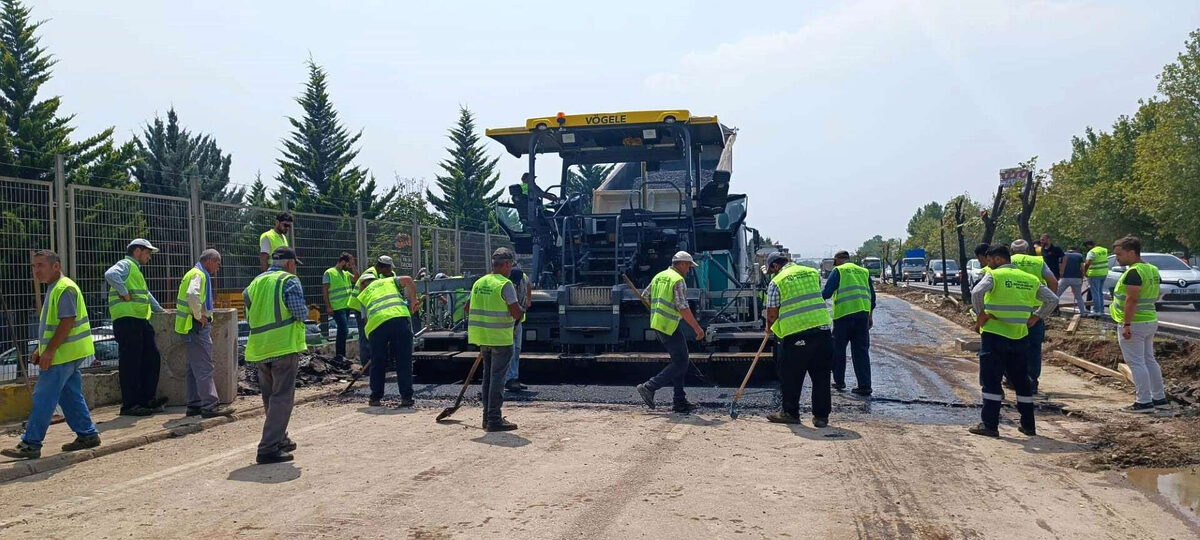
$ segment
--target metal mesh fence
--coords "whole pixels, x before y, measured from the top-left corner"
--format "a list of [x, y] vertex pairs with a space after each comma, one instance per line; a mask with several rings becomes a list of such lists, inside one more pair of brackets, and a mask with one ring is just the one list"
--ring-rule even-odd
[[294, 243], [299, 257], [304, 264], [298, 267], [298, 274], [304, 290], [306, 302], [310, 305], [324, 306], [322, 279], [325, 270], [335, 265], [342, 252], [356, 253], [357, 224], [355, 218], [303, 213], [294, 213], [295, 219], [293, 233]]
[[0, 364], [0, 381], [15, 379], [21, 372], [15, 343], [23, 342], [22, 356], [31, 352], [30, 341], [37, 339], [37, 291], [42, 287], [35, 284], [30, 264], [32, 250], [53, 249], [53, 219], [51, 213], [51, 183], [7, 178], [0, 178], [0, 297], [3, 301], [0, 305]]
[[[413, 228], [411, 224], [406, 223], [372, 220], [366, 220], [367, 249], [368, 255], [360, 261], [360, 270], [374, 263], [377, 257], [384, 255], [390, 255], [396, 264], [395, 271], [403, 275], [414, 275], [413, 247], [411, 247]], [[401, 248], [395, 247], [398, 241], [406, 247]]]
[[430, 227], [433, 241], [433, 256], [427, 265], [430, 277], [440, 272], [449, 275], [457, 275], [458, 271], [456, 265], [458, 242], [456, 231], [453, 229]]
[[250, 281], [261, 272], [259, 238], [261, 234], [274, 226], [277, 210], [220, 203], [202, 202], [205, 248], [217, 249], [222, 255], [222, 269], [213, 279], [215, 304], [219, 307], [242, 309], [241, 292]]
[[490, 272], [490, 253], [487, 253], [487, 236], [483, 233], [465, 231], [460, 234], [462, 240], [459, 253], [461, 260], [461, 274], [484, 274]]
[[69, 187], [71, 246], [71, 269], [69, 274], [82, 289], [98, 350], [96, 365], [114, 366], [118, 363], [115, 354], [104, 354], [101, 350], [116, 349], [112, 343], [100, 345], [99, 341], [111, 341], [111, 319], [107, 308], [108, 286], [104, 277], [105, 271], [125, 256], [127, 244], [134, 238], [146, 238], [159, 250], [142, 269], [149, 291], [166, 308], [173, 307], [181, 277], [194, 263], [191, 252], [192, 236], [190, 200], [181, 198], [75, 185]]

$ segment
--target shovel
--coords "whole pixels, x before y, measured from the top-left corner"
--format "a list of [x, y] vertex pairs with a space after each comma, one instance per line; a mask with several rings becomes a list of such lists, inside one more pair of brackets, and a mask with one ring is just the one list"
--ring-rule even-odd
[[483, 352], [481, 351], [477, 356], [466, 378], [453, 406], [446, 408], [436, 417], [435, 422], [440, 422], [455, 413], [459, 408], [463, 398], [473, 378], [483, 359]]
[[737, 403], [744, 391], [760, 357], [768, 341], [770, 334], [765, 334], [758, 350], [753, 359], [748, 371], [733, 398], [730, 405], [730, 413], [731, 418], [736, 419], [740, 416], [737, 407]]

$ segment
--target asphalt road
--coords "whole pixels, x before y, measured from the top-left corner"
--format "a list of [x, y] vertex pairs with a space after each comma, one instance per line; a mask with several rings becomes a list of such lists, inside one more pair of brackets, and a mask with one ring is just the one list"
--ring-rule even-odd
[[[1159, 310], [1158, 314], [1160, 322], [1167, 323], [1172, 329], [1200, 334], [1200, 311], [1196, 311], [1190, 306], [1162, 306]], [[933, 292], [944, 292], [941, 284], [934, 286], [921, 282], [910, 282], [906, 284], [902, 282], [901, 286], [926, 290]], [[1072, 294], [1068, 291], [1062, 297], [1060, 304], [1065, 312], [1075, 313], [1075, 302]], [[951, 295], [956, 293], [961, 289], [956, 285], [950, 285]]]

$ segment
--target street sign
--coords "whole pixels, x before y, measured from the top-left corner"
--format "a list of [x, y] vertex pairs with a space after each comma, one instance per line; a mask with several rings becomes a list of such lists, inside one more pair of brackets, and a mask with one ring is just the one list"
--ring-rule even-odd
[[1000, 174], [1001, 186], [1006, 187], [1010, 187], [1019, 181], [1025, 181], [1032, 178], [1032, 171], [1024, 168], [1010, 168], [1000, 170]]

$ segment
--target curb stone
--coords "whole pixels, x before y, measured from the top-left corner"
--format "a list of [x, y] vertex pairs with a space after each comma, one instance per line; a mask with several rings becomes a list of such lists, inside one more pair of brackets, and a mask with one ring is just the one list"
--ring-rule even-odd
[[[64, 452], [43, 458], [18, 462], [9, 468], [0, 471], [0, 484], [6, 483], [32, 475], [64, 468], [75, 464], [172, 438], [177, 438], [211, 429], [226, 424], [263, 415], [263, 406], [261, 402], [253, 406], [238, 410], [230, 416], [209, 418], [196, 422], [156, 430], [146, 434], [127, 437], [110, 443], [103, 443], [96, 448], [74, 452]], [[295, 405], [300, 405], [338, 394], [341, 385], [330, 385], [330, 389], [295, 399]]]

